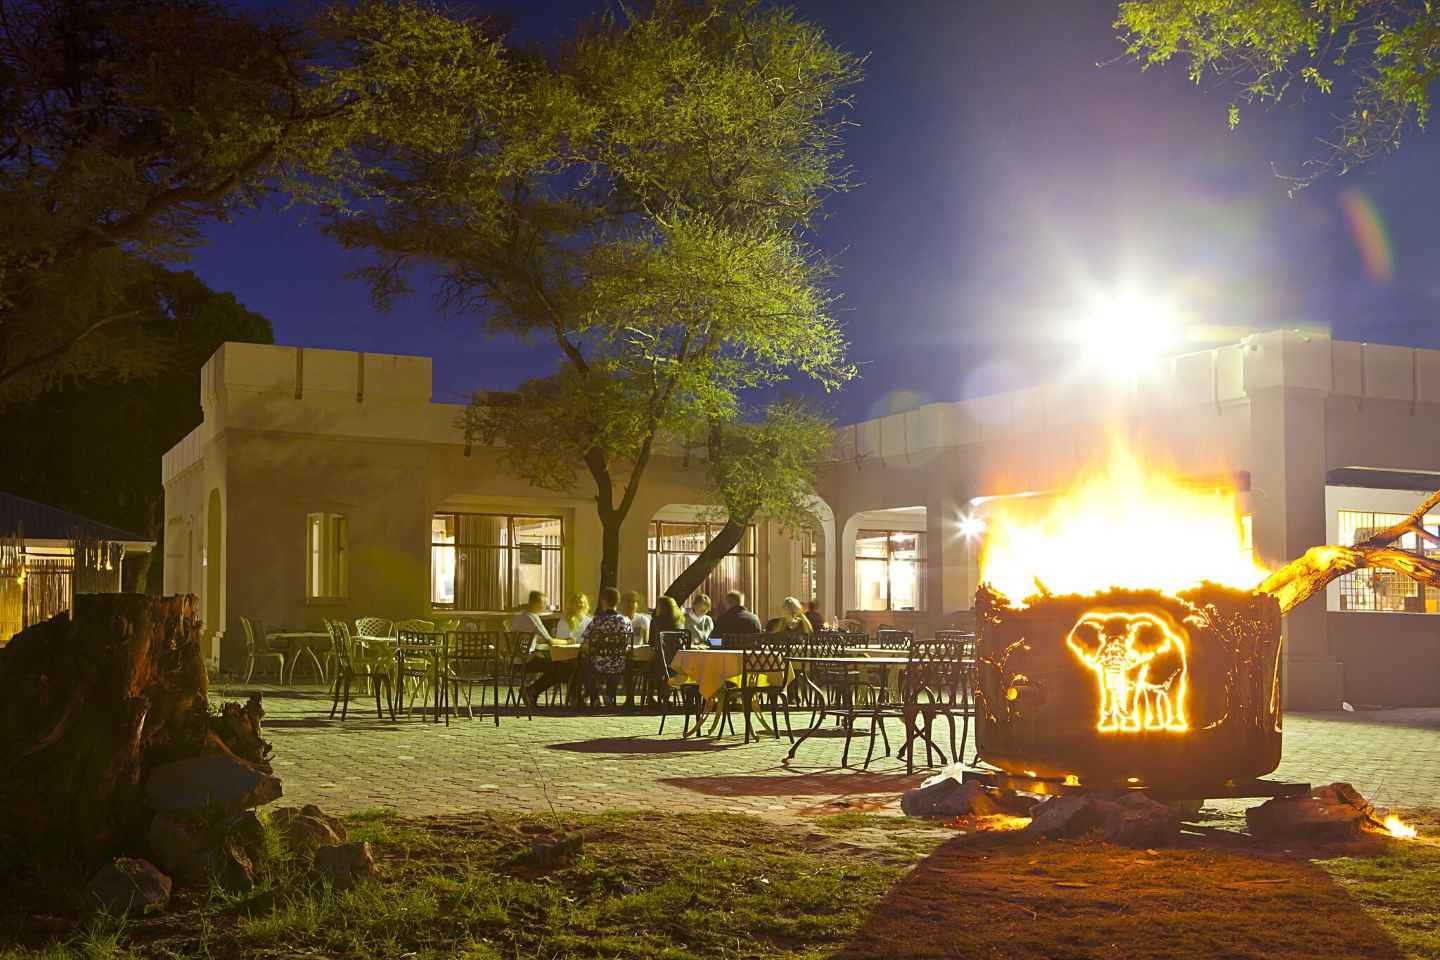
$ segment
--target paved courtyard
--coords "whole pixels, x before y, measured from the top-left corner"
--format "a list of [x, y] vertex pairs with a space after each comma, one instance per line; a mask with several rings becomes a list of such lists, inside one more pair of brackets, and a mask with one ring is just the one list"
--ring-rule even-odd
[[[384, 806], [415, 815], [446, 814], [486, 808], [587, 811], [610, 809], [730, 810], [786, 819], [846, 811], [895, 809], [900, 792], [925, 778], [905, 775], [904, 764], [891, 758], [876, 759], [868, 771], [840, 767], [842, 740], [817, 736], [803, 745], [794, 761], [783, 763], [789, 742], [767, 739], [744, 746], [738, 736], [717, 740], [679, 739], [680, 718], [672, 716], [662, 737], [656, 735], [658, 716], [621, 714], [587, 716], [538, 712], [533, 721], [506, 715], [497, 729], [491, 720], [454, 718], [448, 727], [415, 717], [381, 721], [354, 700], [347, 721], [329, 720], [329, 696], [319, 686], [263, 687], [266, 731], [289, 803], [314, 802], [337, 813]], [[1379, 806], [1440, 806], [1440, 708], [1286, 716], [1284, 760], [1273, 777], [1321, 783], [1346, 779]], [[221, 685], [211, 690], [213, 699], [241, 699], [253, 688]], [[851, 757], [852, 766], [863, 759], [864, 743], [857, 738]], [[809, 720], [803, 711], [794, 716], [797, 727]]]

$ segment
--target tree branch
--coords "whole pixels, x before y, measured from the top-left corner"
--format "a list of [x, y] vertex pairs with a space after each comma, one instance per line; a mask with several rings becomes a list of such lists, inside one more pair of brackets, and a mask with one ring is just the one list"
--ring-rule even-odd
[[132, 309], [107, 316], [95, 321], [76, 334], [55, 347], [27, 358], [12, 366], [0, 371], [0, 386], [6, 386], [31, 369], [61, 357], [83, 340], [109, 325], [140, 314], [138, 309]]

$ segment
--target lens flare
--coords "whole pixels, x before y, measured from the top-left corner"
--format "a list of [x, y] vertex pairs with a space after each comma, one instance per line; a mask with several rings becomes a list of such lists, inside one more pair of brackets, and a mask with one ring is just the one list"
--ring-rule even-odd
[[1266, 575], [1247, 545], [1238, 497], [1233, 489], [1197, 487], [1155, 465], [1144, 463], [1123, 443], [1114, 442], [1107, 462], [1079, 476], [1072, 485], [1055, 497], [997, 500], [989, 512], [980, 566], [981, 580], [1016, 604], [1039, 594], [1091, 594], [1119, 587], [1178, 593], [1208, 582], [1245, 590], [1253, 589]]
[[1370, 196], [1362, 190], [1352, 188], [1340, 193], [1339, 202], [1366, 275], [1373, 283], [1382, 284], [1392, 281], [1394, 273], [1393, 249], [1378, 207]]

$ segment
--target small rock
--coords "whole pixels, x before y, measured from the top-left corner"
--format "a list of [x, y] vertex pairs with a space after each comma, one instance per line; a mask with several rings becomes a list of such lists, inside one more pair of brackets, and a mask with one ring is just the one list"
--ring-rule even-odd
[[1366, 819], [1363, 813], [1350, 805], [1323, 801], [1310, 797], [1295, 798], [1273, 798], [1258, 806], [1246, 810], [1247, 827], [1253, 836], [1262, 839], [1297, 838], [1324, 839], [1346, 839], [1358, 835]]
[[1101, 801], [1104, 819], [1103, 830], [1104, 839], [1115, 844], [1140, 848], [1147, 848], [1172, 845], [1179, 840], [1180, 821], [1170, 807], [1157, 802], [1140, 792], [1131, 792], [1112, 802]]
[[1090, 797], [1075, 795], [1061, 795], [1048, 798], [1035, 806], [1031, 812], [1032, 820], [1023, 832], [1033, 837], [1059, 838], [1079, 836], [1101, 825], [1105, 819], [1105, 811], [1100, 802]]
[[1381, 819], [1372, 804], [1367, 800], [1348, 782], [1335, 782], [1312, 790], [1311, 797], [1322, 802], [1346, 805], [1358, 811], [1368, 819], [1379, 824]]
[[145, 789], [147, 802], [153, 810], [179, 820], [202, 821], [236, 814], [279, 798], [283, 794], [279, 778], [258, 771], [231, 757], [221, 754], [208, 754], [175, 761], [158, 766], [150, 774]]
[[995, 797], [981, 783], [974, 781], [965, 782], [949, 776], [907, 791], [901, 797], [901, 811], [910, 816], [954, 817], [971, 814], [990, 815], [1002, 812], [1002, 807]]
[[364, 840], [322, 847], [315, 851], [314, 865], [317, 872], [328, 880], [334, 889], [345, 890], [373, 877], [377, 872], [373, 852], [369, 843]]
[[91, 900], [102, 910], [112, 914], [121, 914], [132, 910], [146, 912], [163, 910], [168, 903], [172, 887], [171, 879], [148, 861], [137, 858], [118, 858], [97, 872], [86, 887]]
[[338, 845], [343, 841], [325, 821], [310, 816], [303, 815], [289, 818], [282, 828], [282, 836], [287, 847], [294, 852], [303, 855], [314, 853], [319, 848]]
[[224, 889], [232, 893], [247, 892], [254, 887], [254, 863], [240, 842], [232, 837], [209, 849], [203, 859], [202, 868], [206, 876], [216, 882]]
[[341, 819], [324, 813], [319, 807], [313, 804], [307, 804], [301, 807], [282, 807], [273, 809], [268, 812], [269, 821], [283, 832], [291, 821], [301, 817], [306, 817], [323, 822], [338, 839], [333, 842], [344, 842], [347, 838], [347, 831]]
[[218, 832], [226, 840], [238, 843], [252, 862], [264, 858], [266, 843], [265, 828], [253, 810], [247, 810], [221, 823]]

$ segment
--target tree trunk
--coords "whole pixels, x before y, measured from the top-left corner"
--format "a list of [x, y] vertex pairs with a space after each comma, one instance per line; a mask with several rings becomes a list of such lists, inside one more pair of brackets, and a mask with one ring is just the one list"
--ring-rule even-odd
[[1364, 568], [1385, 568], [1404, 574], [1425, 585], [1440, 588], [1440, 562], [1387, 546], [1408, 532], [1415, 532], [1422, 541], [1434, 539], [1422, 526], [1426, 514], [1440, 503], [1440, 491], [1435, 491], [1403, 521], [1352, 547], [1327, 545], [1312, 548], [1303, 555], [1277, 569], [1261, 583], [1257, 590], [1276, 597], [1284, 614], [1326, 587], [1330, 582], [1347, 573]]
[[744, 522], [729, 518], [724, 526], [690, 565], [676, 577], [665, 593], [682, 606], [726, 556], [741, 542], [748, 526], [748, 520]]
[[209, 728], [206, 672], [198, 641], [200, 625], [192, 597], [150, 597], [137, 594], [77, 595], [74, 610], [20, 632], [0, 652], [0, 750], [5, 774], [0, 780], [0, 810], [5, 811], [0, 834], [0, 872], [16, 876], [21, 864], [95, 864], [143, 834], [147, 817], [143, 796], [144, 778], [153, 765], [217, 748]]
[[618, 512], [601, 510], [600, 517], [602, 532], [602, 553], [600, 571], [600, 588], [609, 587], [618, 587], [618, 567], [620, 548], [620, 534], [624, 516]]

